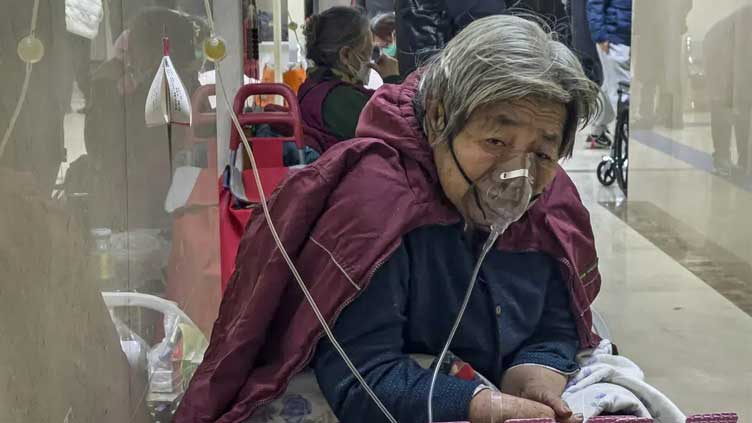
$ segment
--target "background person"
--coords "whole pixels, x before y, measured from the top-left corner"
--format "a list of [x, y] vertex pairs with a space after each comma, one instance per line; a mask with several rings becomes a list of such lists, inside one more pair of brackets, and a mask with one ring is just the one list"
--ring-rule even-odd
[[370, 61], [373, 48], [373, 40], [368, 19], [356, 9], [348, 7], [335, 7], [309, 18], [305, 27], [306, 49], [307, 58], [314, 64], [307, 71], [308, 76], [297, 94], [306, 131], [306, 144], [320, 153], [341, 141], [353, 138], [361, 112], [374, 92], [364, 87], [371, 69], [375, 68], [387, 83], [399, 81], [396, 60], [383, 54], [373, 66]]
[[630, 53], [632, 18], [632, 0], [588, 0], [587, 13], [591, 35], [593, 40], [597, 46], [598, 54], [603, 70], [603, 82], [601, 86], [601, 94], [603, 102], [603, 109], [593, 124], [587, 142], [593, 148], [609, 148], [612, 142], [607, 134], [609, 125], [615, 120], [619, 86], [622, 83], [630, 84], [631, 80], [630, 68], [631, 64]]

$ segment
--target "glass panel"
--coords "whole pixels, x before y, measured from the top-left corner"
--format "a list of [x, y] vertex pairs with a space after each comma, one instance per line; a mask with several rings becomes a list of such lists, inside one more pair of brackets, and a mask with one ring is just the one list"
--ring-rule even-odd
[[[614, 211], [629, 225], [668, 256], [651, 256], [652, 269], [637, 269], [635, 260], [648, 261], [647, 250], [638, 251], [639, 240], [629, 239], [619, 269], [625, 272], [631, 298], [645, 304], [639, 310], [657, 309], [649, 313], [651, 323], [666, 330], [660, 331], [662, 356], [652, 371], [664, 380], [657, 383], [685, 411], [738, 410], [741, 422], [752, 417], [752, 368], [746, 358], [752, 353], [752, 250], [749, 211], [752, 201], [750, 130], [752, 109], [752, 38], [749, 29], [752, 24], [752, 0], [687, 1], [634, 1], [633, 66], [629, 199], [627, 206]], [[635, 346], [626, 347], [638, 357], [654, 354], [654, 345]], [[652, 283], [649, 297], [631, 291]], [[708, 351], [713, 350], [712, 358], [701, 351]]]
[[[44, 46], [44, 56], [31, 67], [27, 93], [0, 159], [0, 292], [2, 350], [0, 379], [14, 382], [0, 388], [2, 421], [131, 422], [166, 421], [201, 358], [217, 312], [220, 293], [216, 140], [216, 120], [209, 99], [213, 86], [202, 86], [198, 74], [213, 70], [203, 59], [201, 43], [209, 35], [202, 0], [149, 1], [145, 0], [65, 1], [40, 0], [34, 35]], [[27, 68], [16, 53], [17, 42], [30, 33], [34, 1], [17, 1], [0, 16], [1, 72], [0, 131], [6, 131], [21, 93]], [[175, 124], [147, 127], [145, 119], [146, 98], [163, 56], [163, 37], [168, 38], [171, 61], [192, 102], [193, 126]]]

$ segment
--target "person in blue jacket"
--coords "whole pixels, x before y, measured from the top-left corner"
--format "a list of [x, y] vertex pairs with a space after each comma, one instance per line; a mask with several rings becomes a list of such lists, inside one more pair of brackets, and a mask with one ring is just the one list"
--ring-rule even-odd
[[597, 46], [597, 50], [603, 71], [603, 82], [601, 88], [601, 93], [603, 100], [603, 109], [593, 124], [588, 141], [591, 147], [600, 148], [607, 148], [612, 144], [607, 132], [608, 125], [615, 119], [615, 112], [618, 99], [618, 88], [620, 83], [627, 83], [631, 82], [630, 67], [630, 55], [632, 20], [632, 0], [588, 0], [587, 13], [589, 27], [593, 40]]

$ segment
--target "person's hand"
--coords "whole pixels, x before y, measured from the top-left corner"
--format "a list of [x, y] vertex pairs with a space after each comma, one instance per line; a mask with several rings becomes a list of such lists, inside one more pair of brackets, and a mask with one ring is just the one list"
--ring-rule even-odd
[[487, 423], [496, 422], [500, 423], [513, 419], [554, 418], [557, 416], [554, 410], [544, 404], [506, 394], [501, 394], [501, 407], [495, 407], [492, 403], [493, 392], [488, 389], [477, 394], [472, 400], [470, 404], [470, 419], [471, 423]]
[[370, 66], [373, 69], [384, 79], [388, 77], [393, 76], [399, 75], [399, 64], [396, 59], [386, 55], [382, 54], [375, 63], [371, 63]]
[[599, 43], [598, 42], [598, 46], [604, 54], [608, 54], [610, 50], [610, 45], [609, 41], [603, 41]]
[[534, 390], [534, 391], [523, 394], [523, 398], [543, 404], [549, 407], [554, 411], [557, 422], [564, 423], [581, 423], [585, 420], [582, 415], [574, 415], [572, 411], [568, 406], [565, 401], [562, 400], [560, 396], [548, 390]]
[[557, 421], [564, 423], [582, 423], [583, 419], [582, 415], [574, 415], [566, 403], [560, 398], [568, 379], [566, 376], [542, 366], [530, 365], [526, 366], [516, 366], [507, 371], [502, 382], [502, 391], [549, 406], [555, 413]]
[[513, 419], [555, 418], [556, 414], [552, 408], [542, 403], [527, 399], [504, 394], [502, 394], [502, 422]]

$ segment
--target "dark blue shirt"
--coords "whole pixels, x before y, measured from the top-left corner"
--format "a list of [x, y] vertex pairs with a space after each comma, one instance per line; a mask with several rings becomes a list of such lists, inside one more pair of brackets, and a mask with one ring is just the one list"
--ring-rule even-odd
[[[415, 230], [404, 237], [402, 245], [377, 271], [367, 289], [343, 311], [334, 328], [334, 333], [360, 372], [395, 418], [402, 423], [427, 421], [426, 408], [431, 371], [422, 368], [408, 356], [414, 354], [439, 355], [465, 294], [482, 240], [467, 241], [461, 226], [433, 226]], [[568, 290], [560, 278], [557, 265], [553, 259], [542, 253], [507, 253], [493, 249], [487, 256], [460, 327], [450, 350], [491, 381], [498, 384], [505, 370], [520, 364], [543, 365], [564, 373], [572, 373], [578, 370], [574, 357], [578, 348], [578, 338], [574, 321], [570, 312]], [[378, 422], [386, 420], [352, 375], [329, 341], [324, 339], [319, 344], [312, 363], [321, 390], [341, 422]], [[434, 393], [434, 421], [467, 421], [469, 404], [478, 383], [440, 374]]]

